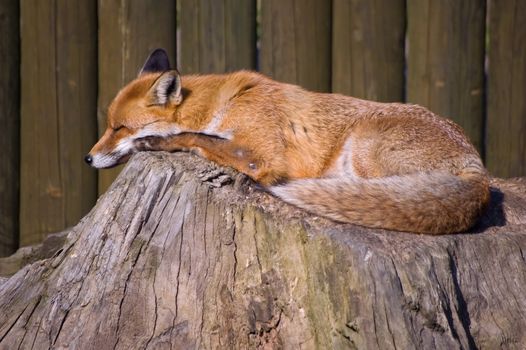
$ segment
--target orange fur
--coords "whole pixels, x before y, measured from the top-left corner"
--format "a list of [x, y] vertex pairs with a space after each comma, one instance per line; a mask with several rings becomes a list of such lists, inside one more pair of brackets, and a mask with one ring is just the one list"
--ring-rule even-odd
[[[119, 92], [108, 111], [108, 129], [89, 155], [103, 157], [99, 167], [112, 166], [110, 155], [116, 164], [131, 153], [142, 150], [193, 150], [202, 156], [223, 165], [231, 166], [269, 187], [272, 192], [286, 201], [316, 213], [341, 221], [397, 230], [438, 234], [464, 231], [472, 226], [489, 201], [489, 185], [488, 176], [477, 152], [459, 127], [451, 121], [439, 117], [423, 107], [408, 104], [372, 102], [342, 95], [310, 92], [297, 86], [277, 82], [257, 73], [244, 71], [221, 75], [182, 76], [182, 89], [175, 91], [177, 72], [143, 73]], [[127, 155], [118, 152], [128, 147]]]

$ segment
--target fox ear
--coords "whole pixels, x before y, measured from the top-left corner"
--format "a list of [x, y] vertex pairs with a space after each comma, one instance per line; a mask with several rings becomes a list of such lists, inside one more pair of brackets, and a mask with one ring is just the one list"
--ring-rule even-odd
[[147, 59], [139, 73], [141, 75], [147, 73], [152, 73], [169, 71], [171, 69], [168, 56], [164, 49], [158, 48], [151, 53]]
[[150, 97], [152, 101], [152, 104], [159, 105], [165, 105], [169, 103], [171, 104], [178, 105], [182, 102], [181, 79], [179, 74], [176, 70], [172, 70], [162, 74], [156, 81], [153, 85], [150, 90]]

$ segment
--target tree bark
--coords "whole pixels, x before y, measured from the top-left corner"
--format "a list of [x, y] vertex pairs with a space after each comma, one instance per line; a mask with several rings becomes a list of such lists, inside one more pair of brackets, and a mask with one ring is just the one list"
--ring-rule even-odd
[[526, 234], [526, 180], [494, 181], [492, 207], [472, 233], [444, 236], [428, 236], [369, 229], [347, 224], [338, 224], [300, 211], [258, 190], [242, 175], [187, 154], [142, 153], [135, 156], [111, 187], [99, 200], [91, 212], [64, 236], [60, 236], [32, 262], [9, 278], [0, 278], [0, 349], [121, 349], [264, 348], [309, 349], [342, 348], [375, 349], [474, 349], [517, 348], [526, 343]]

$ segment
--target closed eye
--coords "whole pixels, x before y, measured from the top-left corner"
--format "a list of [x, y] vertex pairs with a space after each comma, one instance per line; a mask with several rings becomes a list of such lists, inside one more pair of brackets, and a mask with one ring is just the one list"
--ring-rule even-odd
[[124, 128], [124, 126], [122, 125], [113, 129], [114, 131], [115, 132], [116, 132]]
[[146, 123], [145, 126], [147, 126], [158, 123], [159, 122], [161, 121], [159, 120], [153, 120], [153, 121]]

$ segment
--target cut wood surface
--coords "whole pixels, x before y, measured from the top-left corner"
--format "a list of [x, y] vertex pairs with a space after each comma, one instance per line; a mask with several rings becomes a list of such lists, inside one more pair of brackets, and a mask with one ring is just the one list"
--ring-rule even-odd
[[180, 4], [180, 26], [181, 36], [180, 49], [181, 61], [178, 67], [183, 74], [223, 73], [243, 69], [255, 70], [256, 56], [256, 0], [248, 0], [204, 1], [182, 0]]
[[332, 57], [332, 91], [349, 95], [360, 98], [384, 102], [399, 102], [404, 100], [404, 46], [406, 15], [405, 0], [360, 0], [356, 1], [342, 0], [334, 0], [333, 4]]
[[261, 72], [279, 81], [301, 85], [307, 89], [322, 92], [329, 92], [331, 88], [331, 1], [304, 0], [300, 1], [265, 0], [261, 2], [261, 31], [260, 54], [260, 68]]
[[491, 206], [479, 225], [470, 233], [446, 236], [429, 236], [369, 229], [347, 224], [338, 224], [300, 211], [256, 189], [246, 177], [188, 154], [142, 153], [133, 157], [125, 169], [88, 215], [63, 237], [41, 250], [40, 259], [24, 267], [11, 277], [0, 279], [0, 349], [170, 349], [214, 348], [367, 349], [519, 349], [526, 341], [526, 234], [526, 180], [493, 181]]
[[484, 95], [484, 46], [486, 2], [482, 0], [445, 1], [419, 0], [408, 0], [407, 5], [407, 102], [420, 104], [440, 115], [450, 118], [462, 126], [469, 138], [479, 151], [483, 151]]
[[489, 14], [489, 46], [488, 50], [489, 62], [487, 84], [488, 96], [486, 137], [486, 162], [489, 170], [497, 176], [508, 177], [526, 174], [526, 40], [526, 26], [524, 22], [526, 15], [526, 2], [519, 0], [490, 1], [491, 7]]
[[0, 52], [0, 103], [0, 147], [1, 151], [0, 157], [0, 257], [10, 255], [15, 251], [18, 244], [18, 238], [19, 184], [20, 170], [19, 166], [20, 146], [20, 80], [19, 69], [20, 61], [19, 0], [9, 0], [0, 2]]
[[96, 125], [97, 67], [97, 44], [95, 38], [97, 31], [97, 6], [93, 1], [43, 0], [41, 1], [20, 1], [21, 72], [20, 193], [20, 246], [40, 243], [47, 234], [75, 224], [81, 217], [87, 213], [96, 201], [96, 171], [83, 165], [83, 157], [97, 138]]

